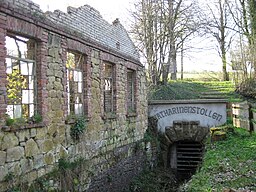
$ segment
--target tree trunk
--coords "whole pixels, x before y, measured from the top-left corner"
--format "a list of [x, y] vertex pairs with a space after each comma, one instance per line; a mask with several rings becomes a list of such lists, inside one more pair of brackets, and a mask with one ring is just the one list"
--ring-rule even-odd
[[184, 57], [183, 59], [184, 55], [184, 51], [183, 42], [182, 40], [181, 49], [181, 80], [183, 80], [183, 68], [184, 64], [183, 66], [184, 59], [183, 61]]

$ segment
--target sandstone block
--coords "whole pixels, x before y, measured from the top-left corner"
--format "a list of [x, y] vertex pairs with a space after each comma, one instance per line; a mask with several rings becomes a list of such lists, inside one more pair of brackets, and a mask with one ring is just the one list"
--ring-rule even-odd
[[57, 98], [62, 98], [63, 96], [63, 91], [57, 90], [56, 92]]
[[68, 150], [62, 146], [60, 148], [60, 157], [63, 158], [67, 157], [68, 155]]
[[1, 142], [4, 137], [4, 133], [2, 132], [0, 132], [0, 140]]
[[[63, 73], [60, 71], [54, 71], [54, 76], [60, 78], [64, 77], [63, 76]], [[57, 89], [59, 90], [63, 90], [63, 85], [61, 89]]]
[[18, 138], [12, 133], [5, 135], [2, 141], [2, 150], [3, 150], [17, 146], [19, 143]]
[[30, 183], [32, 183], [36, 178], [37, 180], [37, 171], [30, 171], [32, 172], [28, 173], [27, 177], [27, 181]]
[[45, 128], [41, 128], [37, 130], [37, 131], [36, 139], [44, 139], [45, 138], [47, 133], [47, 129]]
[[23, 131], [18, 131], [16, 134], [19, 140], [19, 142], [24, 142], [28, 137], [29, 139], [29, 130], [21, 130]]
[[55, 48], [50, 48], [48, 52], [49, 56], [53, 57], [53, 59], [56, 58], [60, 57], [59, 56], [59, 50]]
[[62, 86], [61, 82], [54, 82], [54, 89], [57, 90], [63, 90], [63, 84]]
[[30, 130], [30, 135], [31, 137], [35, 137], [37, 133], [37, 132], [35, 128], [31, 129]]
[[34, 169], [35, 168], [37, 169], [44, 166], [45, 164], [44, 165], [44, 160], [43, 160], [44, 158], [43, 154], [38, 154], [40, 155], [35, 156], [33, 160]]
[[49, 69], [60, 70], [61, 70], [61, 66], [57, 63], [49, 63], [48, 65]]
[[6, 161], [6, 152], [4, 151], [0, 151], [0, 166], [4, 165]]
[[0, 180], [1, 182], [8, 173], [8, 169], [6, 167], [0, 166]]
[[43, 176], [47, 173], [46, 172], [45, 168], [42, 168], [37, 171], [38, 178]]
[[37, 144], [33, 139], [29, 139], [26, 143], [25, 148], [25, 153], [26, 157], [31, 157], [37, 155], [39, 153], [39, 149]]
[[30, 172], [33, 168], [33, 163], [32, 159], [22, 159], [20, 162], [21, 169], [23, 173], [25, 173]]
[[62, 110], [58, 110], [56, 111], [56, 115], [58, 118], [62, 118], [64, 115], [64, 111]]
[[55, 145], [56, 146], [58, 144], [62, 144], [65, 140], [65, 135], [60, 135], [58, 134], [54, 139], [53, 137], [53, 142]]
[[53, 69], [48, 69], [47, 72], [47, 76], [54, 76], [54, 72]]
[[48, 84], [53, 84], [56, 80], [57, 79], [53, 76], [54, 74], [52, 71], [52, 76], [49, 76], [48, 79]]
[[20, 162], [16, 161], [17, 162], [9, 163], [7, 167], [8, 168], [8, 172], [11, 173], [13, 173], [15, 175], [20, 175], [22, 173], [21, 170]]
[[41, 145], [42, 146], [39, 146], [42, 152], [45, 153], [50, 152], [48, 151], [52, 150], [54, 145], [52, 140], [48, 139], [47, 139], [43, 141]]
[[58, 131], [58, 125], [56, 124], [50, 124], [52, 125], [48, 126], [48, 131], [47, 131], [49, 135], [52, 135], [57, 133]]
[[12, 148], [8, 149], [7, 150], [7, 162], [12, 162], [18, 160], [20, 160], [24, 155], [24, 148], [19, 146], [15, 147]]
[[52, 90], [54, 86], [53, 84], [47, 84], [46, 89], [48, 90]]
[[44, 155], [44, 160], [45, 164], [50, 165], [54, 164], [54, 155], [52, 153], [48, 153]]
[[58, 126], [59, 130], [58, 131], [60, 135], [65, 135], [66, 133], [66, 125], [60, 125]]
[[51, 101], [51, 109], [54, 111], [58, 110], [62, 108], [60, 101], [56, 99], [55, 99]]
[[25, 147], [26, 143], [27, 142], [23, 141], [19, 143], [19, 146], [24, 147]]
[[52, 98], [53, 98], [57, 97], [56, 90], [51, 90], [50, 89], [49, 94], [48, 96]]

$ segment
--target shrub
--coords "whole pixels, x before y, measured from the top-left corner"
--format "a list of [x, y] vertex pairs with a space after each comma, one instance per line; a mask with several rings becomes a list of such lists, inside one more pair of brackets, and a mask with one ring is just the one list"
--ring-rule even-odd
[[246, 97], [250, 97], [251, 98], [256, 99], [256, 80], [254, 79], [246, 79], [248, 80], [244, 80], [239, 86], [236, 91], [240, 94]]

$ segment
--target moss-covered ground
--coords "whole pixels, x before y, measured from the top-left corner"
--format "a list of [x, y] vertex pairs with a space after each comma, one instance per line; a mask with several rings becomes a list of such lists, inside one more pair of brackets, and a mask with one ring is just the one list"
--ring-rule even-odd
[[195, 174], [189, 182], [183, 185], [181, 191], [190, 192], [221, 192], [225, 190], [232, 189], [237, 190], [256, 191], [256, 134], [254, 133], [251, 134], [247, 131], [243, 129], [238, 128], [234, 128], [233, 131], [227, 133], [227, 137], [224, 141], [213, 142], [213, 143], [209, 141], [206, 145], [206, 153], [205, 153], [202, 165]]

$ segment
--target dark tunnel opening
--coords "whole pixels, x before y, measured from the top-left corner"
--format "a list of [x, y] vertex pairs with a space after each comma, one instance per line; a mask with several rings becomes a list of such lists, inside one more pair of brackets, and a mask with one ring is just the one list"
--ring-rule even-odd
[[204, 150], [204, 144], [200, 143], [201, 142], [183, 140], [182, 141], [178, 141], [174, 143], [170, 146], [169, 160], [170, 166], [174, 171], [179, 181], [182, 181], [190, 179], [191, 177], [196, 171], [199, 165], [201, 164], [203, 156]]

